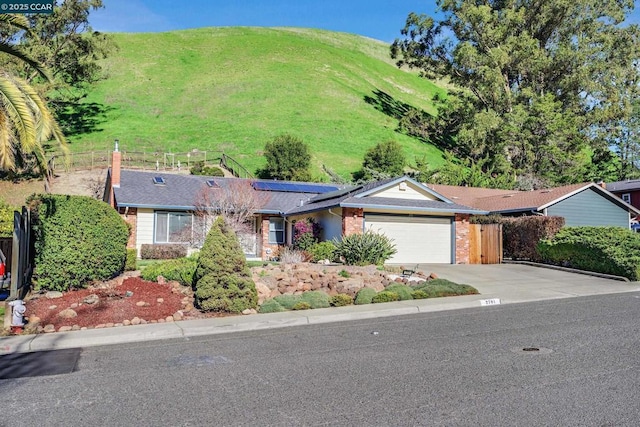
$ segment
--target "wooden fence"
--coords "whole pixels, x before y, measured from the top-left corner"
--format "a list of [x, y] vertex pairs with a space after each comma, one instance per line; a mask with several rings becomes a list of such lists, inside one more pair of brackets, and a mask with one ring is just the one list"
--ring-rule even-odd
[[470, 224], [469, 235], [470, 248], [469, 259], [470, 264], [498, 264], [502, 262], [503, 257], [502, 228], [502, 224]]
[[[207, 151], [193, 150], [189, 152], [180, 153], [142, 152], [122, 151], [122, 168], [129, 169], [172, 171], [188, 170], [198, 162], [202, 162], [206, 166], [220, 166], [232, 173], [235, 177], [252, 178], [251, 173], [232, 157], [220, 151]], [[105, 169], [111, 166], [111, 151], [97, 151], [70, 153], [67, 158], [62, 155], [53, 155], [48, 162], [51, 172], [62, 172], [66, 170], [88, 170], [100, 168]]]

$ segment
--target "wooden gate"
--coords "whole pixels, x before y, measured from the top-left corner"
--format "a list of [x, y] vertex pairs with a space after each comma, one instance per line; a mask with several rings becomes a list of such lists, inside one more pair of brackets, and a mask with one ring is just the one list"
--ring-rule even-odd
[[498, 264], [502, 262], [503, 257], [502, 234], [502, 224], [470, 224], [469, 231], [469, 264]]

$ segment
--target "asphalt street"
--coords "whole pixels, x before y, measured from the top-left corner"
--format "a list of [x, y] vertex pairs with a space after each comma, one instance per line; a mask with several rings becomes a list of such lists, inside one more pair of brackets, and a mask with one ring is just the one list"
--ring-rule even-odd
[[624, 293], [465, 309], [237, 333], [31, 353], [29, 363], [43, 367], [40, 371], [26, 369], [14, 378], [8, 375], [23, 359], [20, 353], [1, 356], [5, 377], [0, 382], [4, 403], [2, 425], [16, 426], [106, 425], [110, 426], [317, 425], [534, 426], [637, 426], [640, 414], [639, 292]]

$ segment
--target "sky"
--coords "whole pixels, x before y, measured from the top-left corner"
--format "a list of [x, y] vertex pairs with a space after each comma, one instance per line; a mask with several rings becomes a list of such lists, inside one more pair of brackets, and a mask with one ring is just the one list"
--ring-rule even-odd
[[[104, 9], [90, 12], [90, 23], [95, 30], [106, 32], [157, 32], [215, 26], [259, 26], [274, 27], [281, 26], [313, 28], [351, 33], [369, 37], [389, 43], [400, 37], [400, 33], [410, 12], [423, 13], [434, 16], [436, 0], [234, 0], [103, 0]], [[630, 18], [629, 22], [640, 23], [640, 5]]]
[[421, 0], [223, 0], [103, 0], [106, 9], [90, 12], [90, 22], [94, 30], [106, 32], [157, 32], [191, 28], [218, 26], [260, 26], [273, 27], [280, 26], [314, 28], [358, 34], [387, 42], [391, 42], [399, 37], [408, 14], [412, 12], [434, 14], [435, 1]]

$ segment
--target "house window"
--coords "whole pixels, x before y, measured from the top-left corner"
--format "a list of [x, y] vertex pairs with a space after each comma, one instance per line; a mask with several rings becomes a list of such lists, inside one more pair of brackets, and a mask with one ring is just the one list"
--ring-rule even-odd
[[623, 193], [621, 197], [623, 201], [629, 204], [631, 203], [631, 198], [630, 193]]
[[191, 214], [180, 212], [156, 212], [155, 225], [155, 243], [189, 243], [192, 239], [192, 229], [193, 219]]
[[269, 219], [269, 243], [276, 244], [284, 244], [284, 218], [273, 217]]

